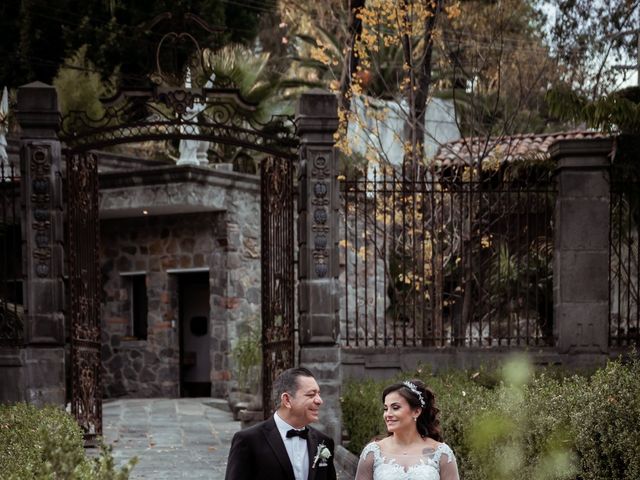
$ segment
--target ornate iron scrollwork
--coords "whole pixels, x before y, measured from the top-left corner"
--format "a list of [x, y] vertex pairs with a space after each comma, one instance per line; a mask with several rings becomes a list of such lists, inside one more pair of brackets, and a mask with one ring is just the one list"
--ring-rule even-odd
[[[161, 46], [177, 40], [194, 43], [196, 60], [201, 58], [196, 38], [180, 29], [163, 35], [156, 54], [156, 71], [150, 75], [150, 86], [123, 89], [111, 98], [103, 100], [104, 114], [99, 118], [91, 118], [84, 112], [71, 112], [62, 119], [60, 138], [66, 144], [68, 185], [69, 277], [71, 294], [73, 411], [89, 440], [101, 432], [100, 327], [99, 311], [98, 238], [99, 232], [97, 170], [94, 158], [85, 152], [111, 145], [149, 140], [190, 139], [235, 146], [271, 156], [262, 166], [262, 239], [263, 379], [264, 409], [270, 411], [272, 404], [269, 395], [272, 381], [280, 371], [294, 364], [294, 197], [293, 192], [294, 162], [297, 157], [298, 139], [292, 117], [275, 115], [265, 122], [256, 119], [257, 106], [244, 100], [238, 90], [220, 82], [213, 86], [183, 87], [185, 63], [174, 73], [162, 66]], [[172, 18], [166, 14], [154, 19], [152, 26]], [[182, 20], [198, 21], [197, 17], [187, 14]]]
[[294, 222], [293, 167], [290, 160], [282, 158], [269, 158], [263, 162], [261, 169], [261, 185], [262, 197], [261, 208], [262, 266], [262, 306], [263, 368], [263, 405], [265, 416], [271, 414], [275, 406], [271, 395], [272, 383], [280, 372], [294, 365], [294, 251]]
[[72, 411], [84, 432], [86, 442], [93, 442], [102, 432], [102, 409], [100, 310], [99, 239], [98, 184], [97, 159], [94, 154], [84, 154], [67, 156], [68, 232], [68, 250], [71, 332]]
[[[210, 77], [211, 73], [202, 62], [203, 55], [197, 39], [186, 30], [163, 33], [156, 49], [156, 62], [155, 71], [149, 74], [150, 85], [145, 87], [123, 88], [110, 98], [101, 100], [104, 106], [104, 114], [98, 118], [92, 118], [84, 112], [72, 111], [62, 118], [60, 137], [72, 151], [77, 152], [134, 141], [180, 139], [206, 140], [212, 142], [233, 145], [279, 157], [295, 158], [298, 144], [292, 117], [276, 115], [263, 122], [256, 117], [257, 106], [243, 99], [238, 89], [220, 80], [202, 85], [184, 86], [187, 77], [192, 84], [190, 72], [205, 72], [193, 79], [194, 85], [199, 77]], [[162, 14], [152, 21], [148, 28], [153, 29], [168, 21], [183, 29], [188, 23], [211, 33], [217, 32], [195, 15], [187, 14], [180, 19], [172, 18], [171, 14]], [[170, 69], [162, 65], [163, 51], [167, 44], [185, 42], [191, 46], [191, 52], [183, 54], [185, 58]]]

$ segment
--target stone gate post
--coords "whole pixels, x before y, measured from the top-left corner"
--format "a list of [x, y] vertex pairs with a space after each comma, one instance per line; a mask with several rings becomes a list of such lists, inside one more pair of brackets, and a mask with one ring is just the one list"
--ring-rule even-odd
[[553, 272], [555, 325], [554, 330], [558, 351], [562, 353], [602, 355], [608, 353], [609, 295], [609, 241], [610, 213], [609, 156], [612, 150], [612, 141], [608, 139], [559, 140], [550, 147], [551, 158], [557, 163], [556, 172], [557, 197], [555, 211], [554, 265]]
[[20, 351], [21, 375], [21, 385], [14, 385], [18, 399], [32, 403], [65, 405], [65, 331], [64, 327], [63, 242], [64, 238], [61, 147], [57, 135], [60, 123], [57, 95], [54, 87], [39, 82], [35, 82], [18, 88], [17, 118], [21, 129], [21, 146], [20, 153], [22, 216], [23, 266], [24, 281], [23, 288], [24, 318], [26, 326], [24, 347]]
[[337, 156], [334, 149], [334, 135], [338, 126], [336, 95], [320, 90], [314, 90], [302, 95], [297, 108], [296, 121], [301, 143], [299, 181], [299, 328], [300, 364], [312, 370], [318, 381], [324, 401], [320, 421], [326, 433], [332, 437], [338, 445], [341, 440], [341, 411], [340, 406], [341, 364], [339, 343], [338, 292], [339, 260], [338, 255], [339, 196], [337, 178]]

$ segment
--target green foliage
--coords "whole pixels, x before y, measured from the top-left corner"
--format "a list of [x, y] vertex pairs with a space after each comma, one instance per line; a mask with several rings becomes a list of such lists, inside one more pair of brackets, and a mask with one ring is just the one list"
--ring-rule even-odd
[[13, 405], [0, 405], [0, 471], [3, 479], [10, 480], [34, 479], [39, 480], [126, 480], [137, 459], [132, 459], [122, 469], [117, 469], [109, 448], [102, 444], [100, 454], [92, 460], [85, 455], [81, 430], [73, 417], [58, 408], [51, 406], [40, 408], [26, 404], [20, 403]]
[[294, 103], [290, 94], [302, 88], [315, 86], [314, 82], [308, 82], [298, 79], [287, 78], [280, 72], [276, 71], [270, 54], [266, 52], [256, 54], [252, 49], [240, 44], [229, 44], [217, 50], [204, 49], [203, 58], [207, 71], [215, 73], [217, 82], [229, 83], [238, 89], [240, 94], [243, 99], [255, 105], [256, 111], [243, 113], [262, 123], [270, 121], [273, 115], [293, 115]]
[[[535, 321], [544, 339], [548, 342], [552, 342], [553, 328], [553, 306], [552, 302], [553, 272], [552, 266], [553, 258], [552, 246], [546, 237], [540, 236], [530, 240], [528, 248], [519, 250], [509, 248], [508, 239], [494, 239], [495, 246], [490, 247], [497, 250], [489, 266], [484, 284], [490, 299], [489, 305], [496, 306], [496, 312], [492, 314], [497, 322], [496, 328], [505, 328], [505, 335], [509, 335], [508, 325], [501, 325], [508, 317], [509, 304], [515, 298], [521, 310], [531, 317], [531, 324], [529, 328], [533, 329]], [[526, 335], [535, 335], [532, 330]]]
[[571, 0], [558, 0], [553, 2], [553, 10], [543, 7], [546, 12], [553, 11], [554, 20], [549, 25], [548, 45], [553, 45], [554, 54], [558, 60], [559, 72], [563, 81], [591, 99], [600, 97], [620, 84], [622, 74], [627, 80], [632, 72], [619, 69], [621, 65], [633, 65], [637, 54], [636, 33], [640, 3], [636, 0], [614, 1]]
[[280, 80], [269, 68], [269, 53], [255, 54], [250, 48], [237, 44], [226, 46], [216, 51], [206, 50], [204, 54], [205, 65], [215, 74], [217, 80], [227, 81], [239, 89], [239, 93], [243, 99], [257, 106], [258, 111], [253, 113], [254, 118], [265, 123], [275, 113], [276, 95], [280, 89]]
[[610, 363], [603, 369], [596, 372], [586, 387], [575, 392], [574, 402], [576, 409], [571, 416], [576, 438], [576, 446], [584, 469], [583, 480], [592, 480], [608, 478], [620, 480], [630, 480], [640, 478], [640, 399], [640, 361], [635, 356], [630, 363], [626, 365], [619, 361]]
[[95, 72], [93, 64], [85, 58], [88, 46], [84, 45], [65, 62], [67, 66], [61, 68], [53, 81], [57, 91], [61, 110], [63, 116], [72, 111], [80, 111], [85, 112], [89, 118], [98, 119], [104, 115], [104, 109], [99, 99], [109, 96], [112, 91], [111, 85], [115, 84], [115, 73], [110, 82], [103, 81], [99, 74]]
[[[246, 108], [238, 104], [209, 108], [202, 114], [214, 119], [228, 115], [230, 109], [239, 122], [251, 129], [259, 128], [261, 132], [274, 138], [291, 130], [291, 125], [282, 117], [294, 114], [294, 103], [291, 93], [297, 91], [302, 87], [308, 86], [307, 82], [295, 79], [288, 79], [275, 69], [269, 53], [255, 53], [252, 49], [240, 44], [229, 44], [217, 50], [206, 49], [202, 52], [205, 71], [196, 73], [208, 79], [214, 72], [217, 85], [227, 85], [237, 88], [242, 99], [249, 103], [250, 107]], [[229, 145], [218, 144], [210, 146], [217, 158], [234, 163], [244, 172], [255, 173], [264, 155], [251, 150]]]
[[[554, 402], [557, 383], [540, 380], [535, 383], [531, 380], [532, 370], [526, 359], [521, 358], [508, 363], [501, 373], [502, 382], [486, 396], [486, 401], [479, 411], [475, 411], [467, 429], [464, 440], [468, 448], [466, 479], [504, 479], [523, 478], [545, 480], [574, 478], [576, 471], [576, 459], [568, 443], [569, 437], [569, 424], [557, 416], [558, 409]], [[545, 410], [549, 405], [556, 408]], [[540, 414], [540, 410], [544, 411], [545, 416]], [[538, 407], [544, 401], [544, 406]]]
[[[400, 378], [419, 377], [435, 391], [445, 440], [455, 451], [461, 476], [466, 480], [494, 480], [522, 478], [537, 480], [580, 480], [613, 479], [628, 480], [640, 478], [640, 383], [640, 361], [635, 357], [629, 362], [613, 361], [590, 377], [577, 375], [563, 376], [552, 370], [533, 373], [529, 364], [523, 359], [516, 360], [500, 371], [457, 372], [435, 375], [423, 370], [403, 374]], [[349, 449], [356, 454], [376, 435], [384, 434], [380, 393], [391, 381], [350, 381], [343, 389], [343, 420], [350, 436]]]
[[[478, 384], [479, 374], [473, 380], [468, 377], [465, 372], [452, 372], [445, 375], [432, 375], [428, 369], [419, 368], [415, 373], [399, 375], [396, 379], [388, 381], [378, 381], [369, 379], [347, 381], [343, 387], [341, 401], [343, 421], [346, 429], [349, 433], [349, 443], [347, 448], [358, 455], [362, 448], [376, 436], [385, 435], [385, 428], [383, 420], [381, 393], [385, 386], [391, 383], [409, 378], [419, 378], [432, 388], [437, 396], [437, 406], [442, 409], [442, 405], [447, 405], [463, 415], [441, 415], [441, 424], [448, 442], [457, 445], [462, 445], [461, 438], [469, 415], [464, 415], [465, 409], [474, 404], [475, 399], [480, 398], [480, 393], [488, 389]], [[487, 379], [483, 372], [482, 379]]]
[[118, 67], [123, 74], [122, 82], [137, 84], [154, 67], [155, 45], [167, 29], [152, 34], [146, 27], [151, 20], [168, 11], [176, 18], [186, 13], [195, 13], [211, 26], [221, 28], [223, 33], [213, 36], [203, 29], [192, 24], [187, 25], [189, 32], [197, 37], [202, 47], [220, 46], [230, 42], [251, 44], [256, 37], [261, 17], [276, 11], [276, 3], [265, 0], [239, 0], [232, 2], [221, 0], [138, 0], [134, 2], [94, 0], [4, 0], [0, 5], [0, 55], [3, 60], [0, 64], [0, 84], [15, 87], [34, 80], [50, 83], [65, 58], [83, 45], [90, 45], [87, 55], [103, 78], [108, 78]]
[[[67, 6], [67, 0], [53, 2], [46, 0], [3, 0], [0, 4], [0, 59], [0, 86], [6, 85], [12, 89], [32, 81], [37, 80], [50, 83], [65, 55], [65, 47], [63, 37], [63, 26], [56, 12], [60, 7], [63, 11]], [[55, 21], [47, 16], [56, 17]]]
[[548, 92], [546, 98], [551, 113], [563, 120], [579, 123], [584, 121], [589, 127], [612, 133], [636, 134], [640, 133], [640, 87], [629, 87], [592, 100], [564, 86], [553, 89]]
[[262, 361], [261, 340], [261, 335], [260, 328], [250, 326], [248, 332], [239, 338], [232, 351], [238, 383], [241, 387], [248, 388], [252, 385], [250, 384], [258, 379], [251, 379], [251, 371], [256, 367], [260, 365]]
[[369, 379], [359, 381], [348, 381], [343, 386], [341, 399], [342, 417], [344, 426], [349, 433], [349, 441], [347, 448], [355, 454], [359, 454], [363, 447], [375, 437], [384, 432], [384, 426], [380, 396], [385, 383]]

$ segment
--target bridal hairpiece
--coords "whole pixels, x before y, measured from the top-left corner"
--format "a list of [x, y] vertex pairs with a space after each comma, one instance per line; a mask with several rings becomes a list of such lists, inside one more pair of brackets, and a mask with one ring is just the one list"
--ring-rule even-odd
[[426, 407], [425, 406], [425, 401], [422, 395], [422, 394], [414, 383], [407, 381], [405, 381], [401, 383], [420, 399], [419, 400], [422, 408]]

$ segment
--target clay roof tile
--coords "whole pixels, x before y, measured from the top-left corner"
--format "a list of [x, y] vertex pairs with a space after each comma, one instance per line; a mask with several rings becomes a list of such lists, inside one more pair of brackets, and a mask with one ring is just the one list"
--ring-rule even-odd
[[601, 138], [605, 137], [604, 133], [582, 130], [577, 131], [536, 134], [522, 134], [510, 136], [488, 138], [484, 137], [475, 137], [460, 139], [441, 145], [434, 158], [437, 165], [444, 166], [462, 165], [475, 163], [479, 158], [483, 160], [492, 159], [497, 159], [501, 162], [512, 162], [530, 158], [547, 158], [550, 146], [556, 141], [562, 139]]

